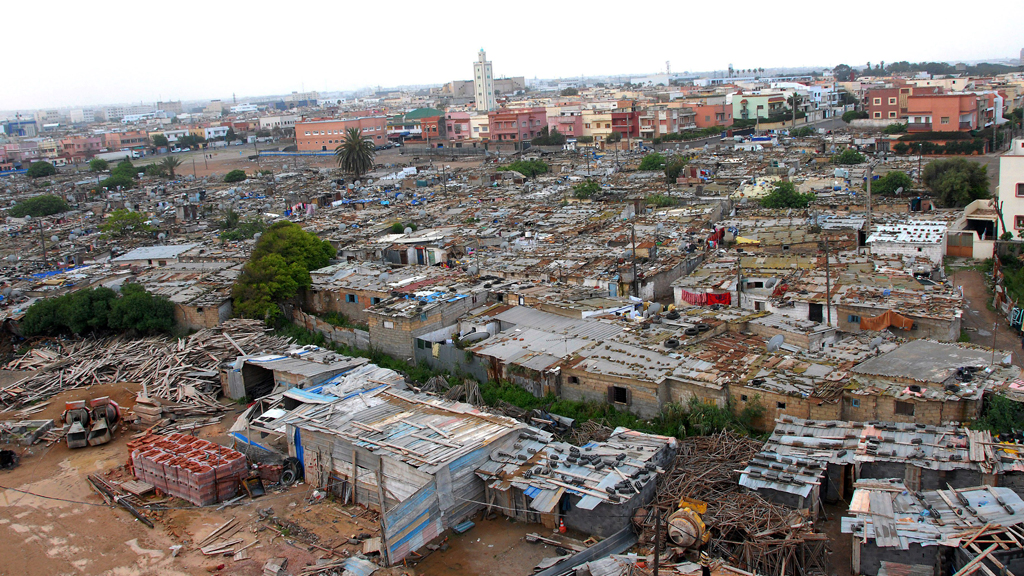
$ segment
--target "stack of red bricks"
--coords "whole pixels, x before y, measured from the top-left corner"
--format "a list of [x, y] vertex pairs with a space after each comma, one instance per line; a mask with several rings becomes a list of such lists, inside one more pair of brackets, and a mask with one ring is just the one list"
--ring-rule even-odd
[[165, 493], [185, 499], [198, 506], [210, 505], [234, 497], [239, 489], [241, 480], [248, 472], [245, 456], [239, 452], [195, 437], [175, 433], [165, 436], [149, 434], [128, 444], [134, 476], [139, 480], [147, 482]]

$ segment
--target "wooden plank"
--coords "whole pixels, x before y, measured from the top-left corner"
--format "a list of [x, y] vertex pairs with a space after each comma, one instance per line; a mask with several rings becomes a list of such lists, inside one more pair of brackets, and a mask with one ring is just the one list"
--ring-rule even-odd
[[967, 576], [978, 569], [974, 567], [984, 560], [993, 551], [997, 548], [997, 544], [993, 544], [978, 556], [973, 559], [953, 575], [954, 576]]

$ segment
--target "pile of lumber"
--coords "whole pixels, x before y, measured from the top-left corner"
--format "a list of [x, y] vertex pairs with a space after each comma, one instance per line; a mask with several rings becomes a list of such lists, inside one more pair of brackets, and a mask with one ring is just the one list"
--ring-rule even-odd
[[[25, 359], [39, 372], [0, 389], [0, 411], [7, 412], [50, 397], [64, 390], [118, 382], [134, 382], [142, 384], [147, 396], [185, 405], [178, 408], [180, 415], [198, 416], [215, 414], [223, 409], [216, 399], [220, 391], [219, 365], [240, 355], [263, 353], [279, 353], [288, 349], [291, 339], [273, 336], [261, 321], [232, 319], [215, 328], [204, 329], [182, 340], [157, 337], [131, 339], [123, 336], [101, 339], [90, 338], [64, 341], [47, 341], [48, 348], [40, 355], [31, 352], [7, 365], [6, 370], [21, 370], [29, 366]], [[48, 363], [37, 365], [36, 361], [43, 359]], [[163, 403], [161, 413], [169, 408]]]
[[244, 544], [244, 538], [235, 535], [243, 528], [243, 524], [233, 517], [217, 528], [196, 544], [202, 553], [207, 556], [222, 555], [240, 556], [247, 557], [246, 550], [258, 542], [258, 540], [254, 540], [248, 544]]

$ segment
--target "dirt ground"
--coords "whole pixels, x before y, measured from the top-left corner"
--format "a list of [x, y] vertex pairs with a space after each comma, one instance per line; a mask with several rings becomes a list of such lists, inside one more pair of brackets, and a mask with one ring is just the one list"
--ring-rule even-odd
[[525, 534], [534, 533], [559, 541], [560, 536], [538, 524], [526, 524], [510, 521], [499, 515], [495, 520], [473, 520], [477, 524], [465, 534], [453, 534], [447, 541], [449, 547], [446, 551], [437, 550], [416, 565], [416, 571], [426, 576], [474, 576], [479, 575], [502, 576], [525, 576], [533, 572], [533, 567], [544, 558], [557, 556], [555, 547], [541, 543], [526, 543]]
[[962, 326], [970, 336], [970, 342], [989, 347], [993, 346], [993, 327], [995, 327], [995, 347], [1000, 350], [1012, 351], [1013, 363], [1024, 368], [1024, 356], [1022, 352], [1021, 339], [1010, 331], [1005, 319], [990, 310], [987, 305], [992, 296], [988, 289], [990, 280], [977, 270], [961, 270], [951, 277], [955, 285], [964, 287], [964, 312], [962, 320]]
[[[72, 450], [63, 443], [15, 448], [22, 454], [20, 467], [0, 474], [0, 575], [59, 575], [100, 574], [113, 576], [235, 574], [258, 576], [264, 563], [271, 557], [288, 556], [290, 572], [314, 562], [327, 553], [310, 545], [353, 553], [362, 546], [347, 543], [350, 537], [371, 531], [376, 522], [351, 516], [364, 511], [361, 507], [342, 508], [329, 501], [311, 505], [306, 503], [311, 491], [308, 485], [299, 484], [220, 511], [214, 507], [198, 509], [185, 501], [173, 498], [165, 505], [173, 509], [150, 513], [156, 528], [147, 528], [123, 509], [106, 506], [84, 477], [89, 474], [102, 474], [112, 481], [129, 479], [122, 468], [128, 458], [126, 444], [136, 432], [122, 425], [111, 444]], [[194, 544], [232, 517], [239, 519], [245, 526], [232, 537], [260, 541], [248, 549], [253, 558], [236, 562], [230, 557], [204, 557]], [[44, 410], [29, 417], [34, 419], [59, 418], [66, 400], [108, 395], [125, 408], [132, 406], [139, 387], [135, 384], [121, 383], [63, 392], [50, 400]], [[272, 507], [274, 517], [298, 524], [283, 535], [258, 519], [256, 510]], [[199, 429], [198, 436], [223, 443], [225, 431], [238, 411], [234, 407], [219, 425]], [[176, 558], [171, 554], [174, 545], [185, 546]], [[13, 414], [3, 414], [0, 419], [13, 419]], [[153, 494], [147, 500], [161, 499]]]

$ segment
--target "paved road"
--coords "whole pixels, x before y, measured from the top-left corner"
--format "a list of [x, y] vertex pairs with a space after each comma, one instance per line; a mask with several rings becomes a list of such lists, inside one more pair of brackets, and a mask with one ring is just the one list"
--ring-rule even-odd
[[[798, 124], [798, 127], [808, 126], [830, 130], [845, 127], [846, 123], [840, 118], [832, 118], [825, 120], [808, 124]], [[718, 136], [707, 138], [682, 142], [678, 142], [680, 149], [687, 145], [692, 149], [702, 147], [705, 145], [712, 146], [722, 143], [722, 138]], [[666, 144], [666, 147], [675, 147], [676, 142]]]
[[989, 347], [993, 346], [993, 329], [995, 325], [995, 347], [1000, 350], [1012, 351], [1013, 364], [1024, 367], [1024, 358], [1021, 347], [1021, 339], [1010, 331], [1005, 319], [988, 309], [987, 302], [992, 298], [987, 288], [989, 281], [981, 272], [974, 270], [958, 271], [952, 278], [955, 285], [964, 287], [964, 311], [961, 326], [968, 331], [972, 343]]

